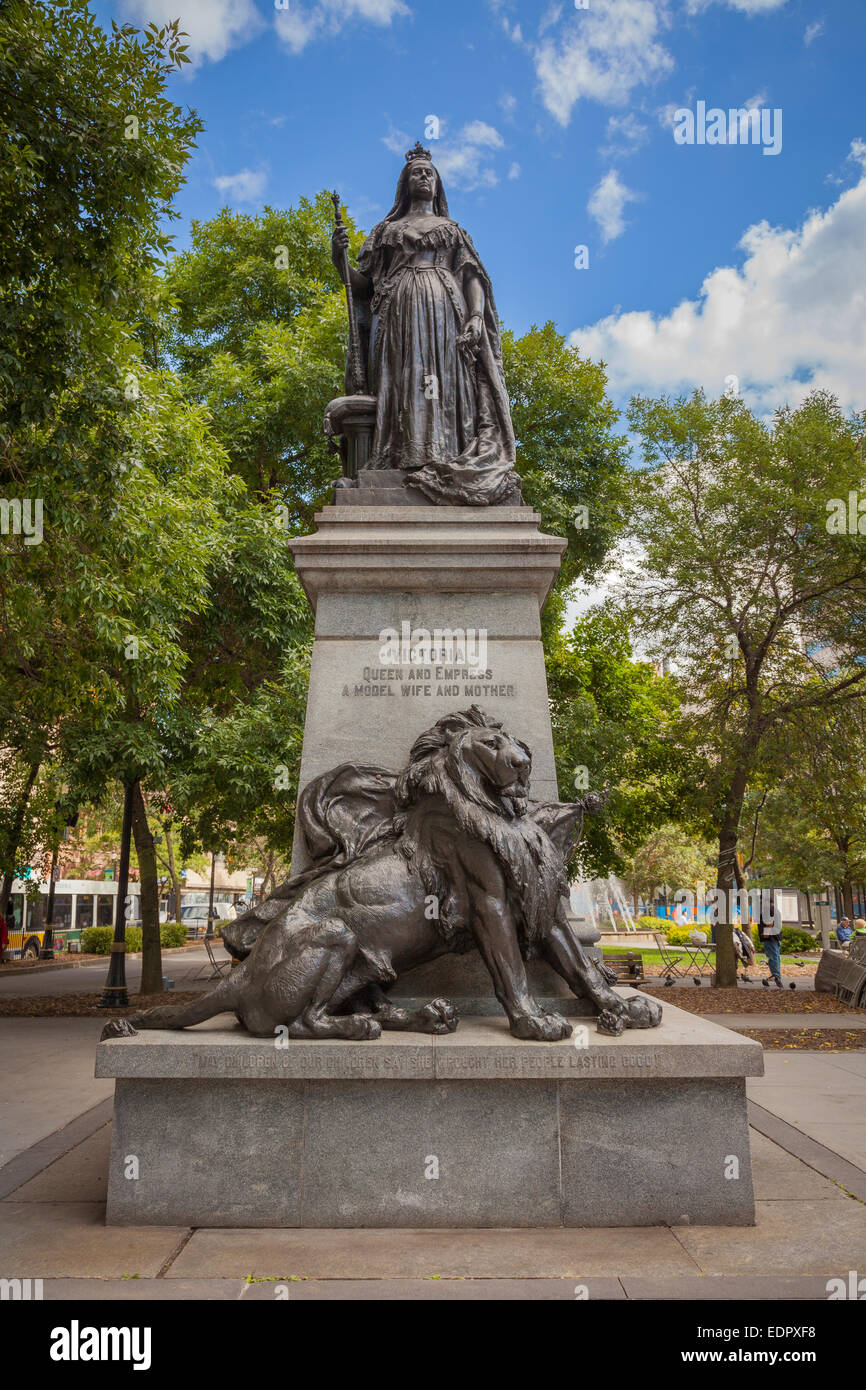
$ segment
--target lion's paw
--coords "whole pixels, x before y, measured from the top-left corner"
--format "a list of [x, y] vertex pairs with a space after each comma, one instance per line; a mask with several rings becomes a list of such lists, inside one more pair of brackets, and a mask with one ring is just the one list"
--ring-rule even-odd
[[127, 1017], [120, 1016], [107, 1021], [100, 1034], [100, 1042], [117, 1038], [137, 1036], [137, 1030], [132, 1024]]
[[346, 1021], [349, 1025], [343, 1036], [351, 1040], [373, 1040], [379, 1038], [382, 1032], [381, 1025], [374, 1019], [365, 1015], [351, 1015]]
[[571, 1025], [561, 1016], [555, 1013], [540, 1013], [532, 1015], [525, 1015], [512, 1021], [510, 1028], [512, 1035], [522, 1040], [547, 1041], [557, 1041], [570, 1037], [572, 1030]]
[[662, 1021], [662, 1009], [657, 1000], [645, 995], [640, 995], [625, 1000], [626, 1012], [626, 1026], [630, 1028], [651, 1028], [659, 1026]]
[[606, 1008], [598, 1016], [596, 1025], [598, 1032], [611, 1036], [621, 1036], [628, 1025], [626, 1017], [621, 1013]]
[[437, 998], [422, 1007], [418, 1012], [418, 1021], [421, 1026], [420, 1031], [437, 1034], [455, 1033], [459, 1023], [459, 1017], [455, 1008], [447, 999]]

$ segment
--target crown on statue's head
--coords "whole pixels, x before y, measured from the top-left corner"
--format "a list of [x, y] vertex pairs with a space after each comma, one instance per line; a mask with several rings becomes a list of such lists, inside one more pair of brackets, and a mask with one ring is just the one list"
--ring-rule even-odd
[[415, 145], [411, 150], [406, 152], [405, 157], [407, 163], [419, 159], [431, 160], [431, 150], [424, 149], [418, 140]]

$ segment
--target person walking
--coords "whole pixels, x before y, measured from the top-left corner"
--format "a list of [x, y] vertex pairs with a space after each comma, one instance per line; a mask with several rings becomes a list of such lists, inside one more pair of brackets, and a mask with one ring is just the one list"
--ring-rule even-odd
[[[768, 964], [771, 977], [779, 989], [783, 988], [781, 976], [781, 943], [782, 923], [772, 892], [762, 892], [760, 918], [758, 925], [758, 933]], [[770, 988], [770, 981], [764, 977], [761, 984], [766, 988]]]

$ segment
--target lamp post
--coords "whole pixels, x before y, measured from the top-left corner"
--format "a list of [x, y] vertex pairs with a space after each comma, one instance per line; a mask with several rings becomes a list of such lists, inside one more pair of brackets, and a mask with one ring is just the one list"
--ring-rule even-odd
[[114, 929], [109, 968], [99, 1007], [127, 1007], [129, 1003], [125, 969], [125, 913], [128, 890], [133, 798], [133, 785], [130, 781], [124, 788], [124, 805]]
[[[55, 955], [53, 936], [55, 897], [55, 885], [59, 876], [58, 867], [59, 841], [55, 844], [52, 854], [50, 877], [45, 920], [43, 924], [43, 937], [39, 958], [45, 960], [54, 959]], [[62, 842], [67, 843], [70, 838], [70, 831], [77, 824], [79, 812], [75, 811], [67, 817], [62, 833]], [[62, 803], [58, 802], [55, 807], [59, 812]], [[66, 791], [65, 785], [62, 790]]]

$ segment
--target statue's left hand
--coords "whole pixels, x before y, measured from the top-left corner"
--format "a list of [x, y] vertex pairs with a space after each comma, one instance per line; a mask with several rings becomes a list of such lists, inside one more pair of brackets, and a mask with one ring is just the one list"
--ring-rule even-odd
[[458, 348], [462, 350], [467, 356], [472, 357], [476, 354], [479, 348], [483, 327], [483, 321], [480, 312], [469, 316], [457, 341]]

